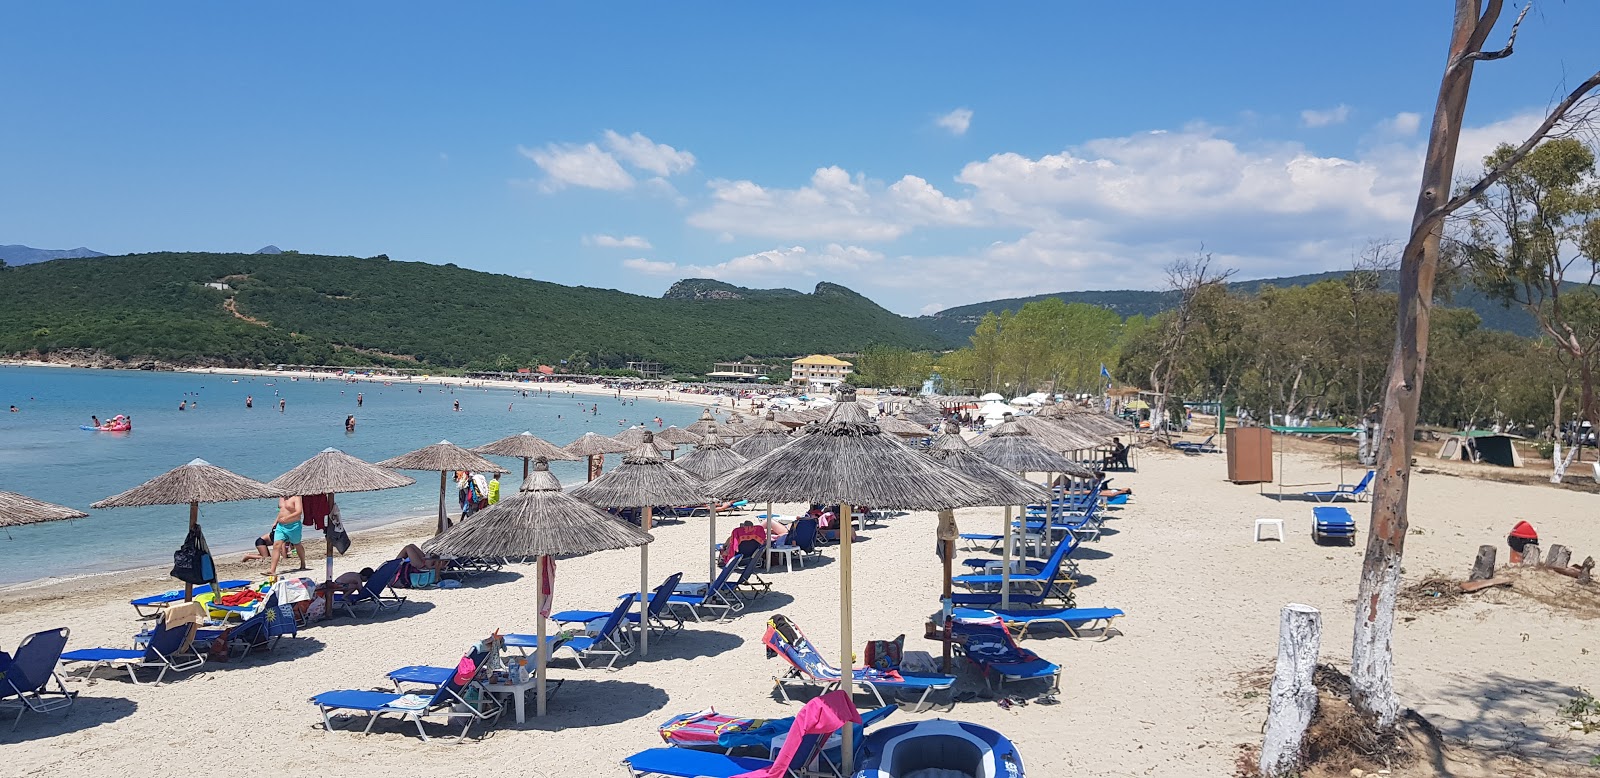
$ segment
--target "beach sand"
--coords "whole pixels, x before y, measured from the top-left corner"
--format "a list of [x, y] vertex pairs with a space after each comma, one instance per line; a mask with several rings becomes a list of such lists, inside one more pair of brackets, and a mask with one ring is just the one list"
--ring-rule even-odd
[[[426, 744], [406, 724], [380, 722], [374, 735], [325, 731], [309, 696], [330, 689], [383, 687], [385, 672], [409, 664], [454, 664], [468, 644], [496, 630], [531, 632], [534, 626], [530, 567], [469, 578], [461, 589], [414, 591], [399, 613], [313, 626], [269, 655], [205, 667], [158, 686], [132, 685], [123, 676], [67, 683], [82, 694], [68, 715], [26, 715], [16, 731], [0, 731], [7, 775], [53, 775], [90, 770], [134, 776], [166, 772], [187, 753], [238, 769], [283, 774], [453, 774], [481, 764], [522, 776], [621, 774], [620, 758], [661, 743], [655, 727], [669, 715], [704, 708], [751, 716], [790, 716], [798, 706], [779, 703], [771, 680], [784, 666], [765, 657], [760, 638], [769, 614], [786, 613], [830, 657], [838, 652], [838, 564], [831, 548], [822, 562], [768, 576], [776, 588], [731, 622], [692, 624], [675, 637], [652, 642], [651, 656], [624, 660], [616, 673], [554, 665], [550, 677], [568, 680], [551, 700], [549, 715], [518, 727], [508, 716], [459, 745], [436, 723]], [[1267, 700], [1259, 681], [1274, 661], [1280, 608], [1295, 601], [1323, 609], [1325, 661], [1347, 667], [1356, 586], [1366, 534], [1366, 505], [1351, 506], [1362, 532], [1355, 548], [1311, 544], [1309, 503], [1276, 500], [1225, 481], [1225, 457], [1145, 453], [1136, 473], [1116, 474], [1115, 485], [1135, 488], [1135, 500], [1114, 515], [1100, 541], [1083, 544], [1078, 605], [1122, 607], [1121, 634], [1102, 641], [1031, 637], [1023, 644], [1063, 667], [1060, 704], [1002, 707], [981, 697], [946, 712], [897, 712], [890, 723], [942, 715], [992, 726], [1014, 739], [1034, 776], [1232, 776], [1241, 744], [1259, 744]], [[1427, 715], [1447, 737], [1522, 754], [1536, 764], [1576, 769], [1600, 750], [1600, 734], [1568, 734], [1556, 710], [1582, 687], [1600, 690], [1600, 620], [1583, 619], [1508, 591], [1465, 598], [1453, 607], [1406, 610], [1395, 637], [1397, 683], [1404, 703]], [[1463, 578], [1480, 543], [1499, 546], [1517, 518], [1532, 521], [1548, 544], [1565, 543], [1579, 557], [1600, 553], [1593, 494], [1421, 473], [1413, 479], [1405, 580], [1415, 582], [1435, 571]], [[940, 583], [932, 513], [890, 517], [855, 547], [855, 644], [905, 633], [907, 649], [937, 652], [939, 644], [922, 639], [923, 621], [936, 610]], [[31, 631], [63, 625], [73, 630], [69, 648], [127, 645], [135, 626], [128, 598], [171, 588], [163, 569], [0, 592], [0, 647], [10, 649]], [[609, 608], [614, 595], [638, 587], [638, 554], [630, 549], [560, 562], [555, 608]], [[658, 526], [650, 554], [652, 582], [681, 569], [693, 581], [706, 576], [705, 518]], [[335, 564], [338, 572], [376, 564], [431, 529], [426, 519], [355, 534], [352, 553]], [[1337, 481], [1337, 469], [1306, 454], [1287, 459], [1295, 481]], [[994, 532], [1002, 521], [998, 508], [957, 511], [962, 531]], [[1255, 517], [1284, 518], [1287, 542], [1253, 542]], [[965, 671], [957, 691], [982, 690], [981, 679]], [[312, 576], [320, 579], [321, 552], [313, 552]], [[1024, 685], [1015, 690], [1031, 698], [1042, 688]], [[721, 519], [724, 536], [740, 515]]]

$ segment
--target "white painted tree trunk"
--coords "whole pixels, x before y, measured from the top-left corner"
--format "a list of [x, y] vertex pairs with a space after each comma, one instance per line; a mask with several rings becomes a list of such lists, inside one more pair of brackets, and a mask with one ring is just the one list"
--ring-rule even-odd
[[1280, 621], [1280, 639], [1276, 669], [1270, 692], [1269, 710], [1259, 767], [1261, 774], [1270, 778], [1294, 774], [1300, 766], [1300, 754], [1303, 737], [1317, 706], [1317, 692], [1312, 680], [1320, 649], [1321, 627], [1320, 611], [1310, 606], [1291, 603], [1283, 608]]

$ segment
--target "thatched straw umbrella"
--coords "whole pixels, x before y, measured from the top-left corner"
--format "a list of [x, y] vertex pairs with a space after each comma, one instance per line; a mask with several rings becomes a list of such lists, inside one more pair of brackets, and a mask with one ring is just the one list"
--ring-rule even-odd
[[[852, 547], [851, 506], [932, 510], [990, 504], [994, 502], [982, 484], [944, 467], [882, 432], [853, 399], [853, 388], [841, 384], [843, 399], [824, 422], [810, 427], [789, 444], [751, 461], [708, 485], [714, 497], [736, 496], [776, 502], [802, 501], [841, 505], [840, 557], [841, 667], [845, 673], [853, 667], [852, 602]], [[852, 733], [846, 727], [842, 749], [845, 759], [843, 774], [852, 774]]]
[[[283, 490], [237, 474], [197, 458], [131, 489], [91, 504], [93, 508], [137, 507], [189, 504], [189, 530], [198, 530], [199, 503], [214, 503], [283, 497], [287, 495]], [[192, 600], [193, 583], [185, 582], [185, 601]], [[218, 582], [214, 574], [210, 584], [216, 592]], [[201, 532], [201, 549], [208, 552]]]
[[[707, 434], [694, 451], [686, 455], [685, 459], [674, 461], [677, 465], [703, 481], [708, 481], [734, 469], [748, 461], [746, 457], [732, 450], [719, 435], [718, 429], [714, 425], [712, 431]], [[709, 537], [710, 580], [715, 580], [717, 571], [717, 514], [715, 501], [710, 501], [709, 505]]]
[[880, 416], [876, 423], [883, 432], [905, 438], [920, 439], [933, 436], [932, 431], [909, 420], [903, 410], [892, 416]]
[[14, 492], [0, 491], [0, 527], [7, 527], [84, 517], [88, 514], [78, 510], [37, 500]]
[[672, 425], [654, 434], [655, 439], [675, 445], [696, 444], [703, 439], [703, 435], [697, 435], [685, 429]]
[[[605, 508], [640, 508], [640, 526], [646, 533], [651, 529], [651, 507], [658, 504], [701, 504], [709, 501], [704, 484], [686, 471], [660, 457], [653, 444], [653, 435], [647, 430], [642, 444], [625, 455], [620, 466], [589, 482], [572, 490], [571, 495], [590, 504]], [[641, 641], [641, 654], [648, 654], [648, 546], [641, 546], [641, 572], [639, 594]]]
[[687, 427], [686, 431], [703, 437], [710, 429], [715, 427], [716, 422], [709, 407], [702, 409], [702, 413], [698, 420]]
[[750, 436], [754, 431], [743, 415], [737, 411], [733, 411], [726, 422], [718, 425], [719, 434], [726, 438], [736, 439]]
[[[792, 440], [789, 427], [777, 421], [777, 412], [769, 409], [761, 422], [752, 426], [752, 434], [733, 443], [732, 450], [748, 459], [755, 459], [787, 444]], [[768, 532], [764, 547], [764, 559], [770, 558], [771, 536]], [[765, 514], [770, 522], [772, 516], [772, 504], [769, 500], [765, 506]]]
[[527, 431], [470, 449], [476, 453], [486, 455], [520, 458], [524, 463], [523, 475], [524, 483], [528, 479], [530, 471], [530, 463], [533, 459], [544, 458], [548, 461], [555, 460], [578, 461], [582, 458], [575, 456]]
[[381, 467], [403, 470], [438, 471], [440, 475], [439, 508], [436, 534], [444, 531], [451, 526], [445, 503], [447, 474], [457, 470], [497, 473], [509, 472], [476, 453], [451, 443], [445, 439], [438, 443], [376, 463]]
[[614, 453], [626, 453], [632, 450], [632, 447], [596, 433], [588, 432], [562, 449], [569, 455], [587, 458], [586, 480], [593, 481], [603, 468], [604, 455]]
[[628, 446], [629, 451], [645, 442], [645, 435], [651, 435], [651, 443], [658, 452], [669, 453], [669, 458], [675, 459], [676, 445], [662, 440], [646, 427], [641, 424], [627, 429], [610, 438], [619, 443]]
[[777, 411], [772, 414], [777, 422], [788, 428], [795, 428], [804, 426], [812, 421], [812, 419], [802, 415], [801, 411]]
[[[414, 485], [415, 480], [386, 468], [377, 466], [333, 448], [329, 447], [270, 482], [270, 486], [280, 489], [289, 494], [304, 495], [328, 495], [330, 511], [334, 511], [334, 494], [373, 491]], [[325, 581], [329, 583], [325, 590], [326, 613], [333, 614], [333, 564], [334, 551], [331, 533], [334, 519], [331, 514], [324, 530], [325, 546]]]
[[[1077, 478], [1093, 478], [1093, 471], [1051, 450], [1020, 425], [1012, 414], [1006, 412], [1002, 423], [984, 436], [972, 450], [991, 463], [1018, 474], [1030, 472], [1061, 473]], [[1005, 513], [1001, 599], [1001, 609], [1009, 608], [1012, 544], [1011, 540], [1012, 522], [1011, 505], [1007, 505]], [[1044, 536], [1052, 534], [1055, 502], [1053, 495], [1047, 506]]]
[[[944, 434], [939, 435], [926, 454], [936, 461], [990, 488], [992, 498], [1010, 504], [1023, 504], [1054, 497], [1050, 489], [1031, 482], [982, 458], [967, 443], [953, 425], [945, 425]], [[943, 562], [943, 596], [946, 601], [952, 601], [952, 563], [959, 531], [956, 526], [953, 511], [946, 509], [939, 512], [939, 538], [944, 547]], [[950, 644], [946, 642], [944, 648], [944, 663], [947, 671], [950, 663]]]
[[547, 557], [568, 557], [649, 544], [653, 536], [563, 492], [560, 483], [548, 472], [548, 461], [540, 457], [518, 493], [424, 543], [424, 549], [431, 553], [471, 557], [531, 556], [535, 558], [534, 597], [536, 616], [536, 716], [546, 714], [546, 678], [549, 649], [546, 643], [546, 618], [544, 578]]

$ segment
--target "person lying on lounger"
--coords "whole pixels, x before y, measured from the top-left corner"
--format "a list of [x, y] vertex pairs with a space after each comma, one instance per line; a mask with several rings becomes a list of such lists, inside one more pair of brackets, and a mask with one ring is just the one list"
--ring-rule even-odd
[[418, 571], [434, 570], [441, 573], [449, 567], [449, 561], [436, 556], [425, 554], [416, 544], [407, 544], [395, 558], [408, 560], [413, 570]]

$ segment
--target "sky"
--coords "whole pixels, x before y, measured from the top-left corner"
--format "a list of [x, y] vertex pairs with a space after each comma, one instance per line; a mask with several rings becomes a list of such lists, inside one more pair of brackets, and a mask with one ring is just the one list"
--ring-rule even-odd
[[[1416, 197], [1422, 150], [1448, 42], [1449, 2], [1369, 4], [1243, 1], [1228, 3], [467, 3], [0, 3], [0, 243], [121, 253], [175, 250], [250, 252], [267, 244], [313, 253], [444, 263], [541, 280], [658, 295], [680, 277], [711, 277], [743, 286], [811, 289], [822, 280], [846, 285], [907, 316], [1002, 297], [1088, 289], [1161, 288], [1167, 264], [1205, 252], [1242, 279], [1344, 269], [1373, 246], [1402, 236]], [[1457, 172], [1465, 176], [1498, 141], [1519, 141], [1564, 92], [1600, 67], [1600, 4], [1569, 0], [1536, 6], [1523, 24], [1512, 58], [1478, 65]], [[1499, 47], [1520, 3], [1508, 9], [1489, 47]]]

